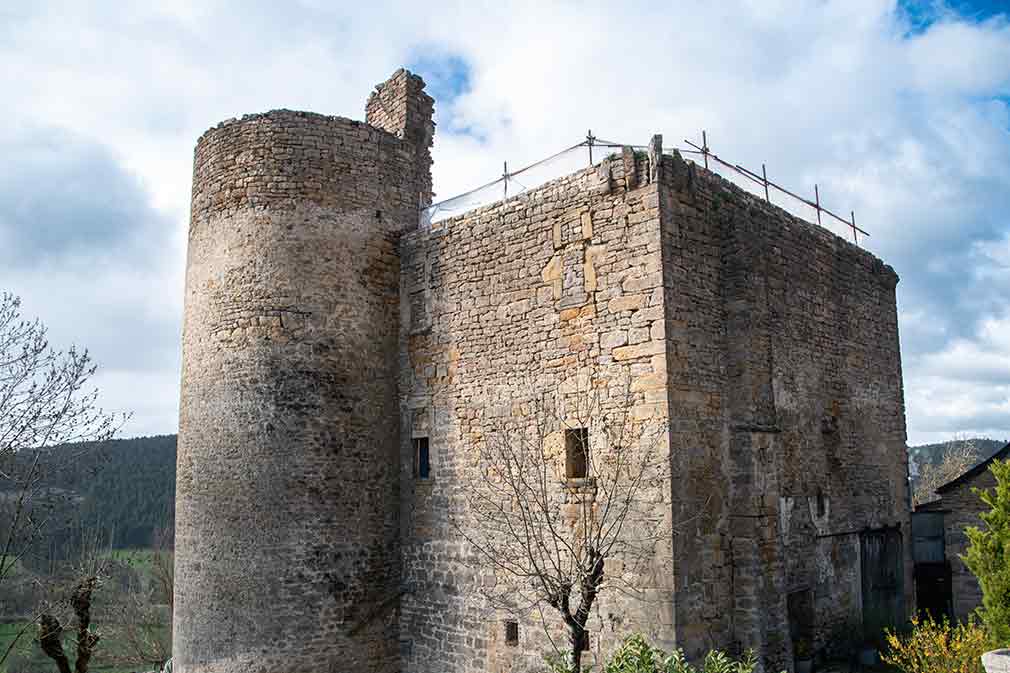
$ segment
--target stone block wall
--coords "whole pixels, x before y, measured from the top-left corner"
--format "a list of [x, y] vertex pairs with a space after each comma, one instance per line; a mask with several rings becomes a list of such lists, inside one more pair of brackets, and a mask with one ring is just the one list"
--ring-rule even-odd
[[[861, 622], [860, 532], [899, 525], [905, 538], [903, 600], [911, 606], [911, 569], [903, 397], [893, 271], [870, 254], [820, 228], [792, 216], [676, 155], [665, 159], [661, 170], [666, 311], [675, 520], [706, 506], [711, 513], [678, 542], [676, 553], [685, 577], [677, 596], [678, 637], [685, 636], [685, 648], [696, 653], [710, 646], [755, 647], [776, 670], [791, 661], [792, 635], [810, 639], [815, 646]], [[813, 623], [801, 626], [809, 617], [790, 613], [790, 601], [812, 613]]]
[[733, 560], [727, 508], [730, 503], [723, 418], [724, 336], [721, 265], [721, 235], [716, 222], [697, 214], [697, 197], [690, 191], [698, 180], [685, 164], [665, 159], [660, 169], [665, 333], [668, 380], [673, 507], [672, 515], [679, 533], [674, 539], [674, 554], [677, 564], [678, 588], [675, 615], [677, 644], [694, 658], [714, 647], [725, 649], [733, 642], [734, 608]]
[[[644, 160], [628, 166], [616, 159], [556, 181], [530, 193], [409, 234], [402, 240], [401, 329], [402, 451], [405, 596], [400, 608], [405, 672], [542, 670], [542, 655], [552, 650], [536, 614], [507, 615], [487, 608], [476, 585], [488, 579], [473, 569], [474, 554], [449, 519], [461, 516], [467, 480], [474, 479], [474, 450], [493, 420], [510, 415], [536, 391], [556, 392], [576, 400], [594, 390], [601, 393], [600, 415], [622, 408], [628, 390], [635, 427], [666, 428], [665, 352], [657, 184], [649, 184]], [[668, 568], [661, 576], [636, 578], [635, 585], [652, 590], [647, 600], [639, 603], [605, 592], [592, 611], [589, 658], [612, 648], [627, 632], [642, 631], [659, 643], [673, 645], [672, 576]], [[414, 477], [410, 436], [429, 437], [431, 461], [430, 479]], [[656, 505], [653, 526], [670, 527], [668, 484], [642, 494]], [[505, 643], [505, 618], [519, 620], [518, 645]], [[598, 417], [589, 425], [590, 443], [603, 440], [605, 423]], [[670, 554], [668, 547], [656, 551], [657, 568]], [[564, 648], [565, 636], [560, 628], [551, 628], [552, 635]], [[656, 451], [669, 451], [663, 435]], [[561, 621], [547, 613], [555, 626]]]
[[960, 558], [967, 552], [968, 540], [965, 530], [971, 526], [982, 527], [982, 522], [979, 514], [988, 508], [979, 496], [972, 492], [972, 488], [991, 489], [995, 487], [995, 478], [987, 468], [974, 476], [945, 489], [942, 493], [942, 506], [944, 510], [944, 528], [946, 557], [951, 567], [951, 581], [954, 615], [955, 619], [964, 621], [982, 602], [982, 593], [977, 580]]
[[[516, 650], [503, 644], [502, 617], [490, 620], [468, 596], [467, 547], [449, 524], [486, 409], [513, 399], [529, 379], [562, 385], [567, 376], [632, 381], [637, 414], [667, 425], [671, 473], [670, 492], [655, 502], [656, 513], [671, 525], [672, 589], [663, 601], [601, 605], [595, 627], [600, 656], [631, 631], [643, 630], [665, 647], [680, 646], [696, 658], [712, 647], [737, 650], [753, 646], [771, 667], [791, 667], [793, 638], [809, 639], [817, 648], [839, 634], [861, 629], [861, 532], [898, 526], [909, 541], [903, 402], [893, 272], [872, 255], [676, 157], [654, 160], [627, 152], [525, 195], [435, 225], [403, 239], [401, 383], [404, 436], [430, 437], [433, 468], [430, 480], [414, 479], [410, 442], [403, 443], [405, 574], [409, 593], [404, 597], [401, 631], [408, 670], [433, 670], [462, 651], [461, 671], [533, 666], [548, 646], [533, 619], [522, 623], [523, 642]], [[907, 580], [896, 601], [911, 606], [911, 559], [906, 548], [899, 562]]]

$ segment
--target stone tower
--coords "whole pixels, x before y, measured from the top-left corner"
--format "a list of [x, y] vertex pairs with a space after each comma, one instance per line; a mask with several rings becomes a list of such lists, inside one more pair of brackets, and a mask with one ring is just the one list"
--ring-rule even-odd
[[196, 147], [187, 263], [176, 509], [176, 575], [173, 653], [178, 673], [395, 671], [399, 668], [396, 612], [400, 582], [397, 371], [400, 268], [395, 244], [400, 233], [416, 225], [418, 205], [431, 201], [430, 154], [433, 103], [420, 78], [400, 69], [368, 100], [368, 123], [283, 109], [226, 121], [202, 135]]

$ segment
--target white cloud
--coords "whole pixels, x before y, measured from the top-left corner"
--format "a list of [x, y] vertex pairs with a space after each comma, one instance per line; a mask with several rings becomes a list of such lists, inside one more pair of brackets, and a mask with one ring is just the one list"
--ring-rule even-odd
[[[1002, 322], [1003, 290], [1008, 290], [1004, 236], [1010, 207], [1010, 112], [1010, 27], [1004, 18], [974, 23], [940, 7], [938, 23], [915, 33], [893, 0], [856, 0], [635, 3], [332, 3], [320, 1], [296, 3], [166, 2], [160, 5], [43, 2], [7, 15], [0, 30], [0, 55], [9, 127], [57, 128], [101, 144], [137, 179], [169, 230], [141, 280], [112, 267], [92, 286], [104, 302], [138, 307], [133, 321], [162, 305], [167, 339], [176, 340], [193, 144], [202, 131], [224, 118], [283, 106], [360, 118], [370, 88], [422, 49], [460, 57], [470, 66], [469, 89], [452, 102], [452, 127], [473, 133], [451, 135], [443, 123], [435, 141], [435, 190], [444, 198], [499, 175], [503, 161], [520, 166], [578, 141], [588, 128], [608, 139], [639, 144], [661, 131], [668, 147], [707, 128], [714, 149], [747, 166], [767, 164], [771, 177], [808, 194], [818, 182], [825, 204], [845, 215], [854, 208], [860, 224], [873, 234], [865, 245], [897, 268], [911, 440], [918, 441], [977, 417], [1010, 435], [1010, 415], [993, 391], [1010, 384], [1010, 347], [986, 326]], [[96, 281], [66, 269], [47, 283], [30, 273], [9, 282], [50, 288], [34, 307], [47, 321], [77, 325], [77, 340], [104, 342], [103, 331], [84, 314], [93, 307], [61, 300], [60, 285]], [[144, 409], [143, 431], [173, 431], [178, 394], [167, 383], [151, 386], [162, 400]], [[177, 362], [157, 358], [159, 381], [177, 381]], [[126, 390], [132, 368], [115, 365], [110, 387]]]

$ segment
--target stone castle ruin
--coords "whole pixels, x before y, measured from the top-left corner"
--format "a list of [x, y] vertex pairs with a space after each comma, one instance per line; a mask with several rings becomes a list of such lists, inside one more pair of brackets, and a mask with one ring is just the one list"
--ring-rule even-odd
[[[657, 136], [647, 153], [626, 149], [536, 189], [428, 226], [419, 226], [419, 210], [431, 202], [432, 101], [420, 78], [400, 69], [368, 98], [366, 122], [281, 110], [229, 120], [205, 132], [196, 146], [187, 266], [177, 487], [174, 664], [177, 673], [289, 672], [462, 673], [535, 669], [550, 646], [535, 615], [501, 616], [474, 599], [472, 553], [448, 518], [458, 507], [484, 421], [531, 377], [571, 397], [583, 394], [575, 379], [628, 391], [632, 420], [662, 428], [660, 447], [672, 470], [668, 482], [647, 495], [669, 543], [656, 549], [657, 571], [641, 578], [654, 599], [640, 602], [601, 593], [591, 615], [588, 657], [604, 658], [628, 633], [643, 632], [656, 644], [698, 656], [710, 648], [755, 649], [768, 670], [792, 669], [793, 649], [803, 639], [817, 649], [903, 619], [912, 602], [905, 424], [893, 270], [869, 253], [730, 184], [702, 167], [663, 153]], [[602, 435], [591, 423], [584, 431], [590, 443]]]

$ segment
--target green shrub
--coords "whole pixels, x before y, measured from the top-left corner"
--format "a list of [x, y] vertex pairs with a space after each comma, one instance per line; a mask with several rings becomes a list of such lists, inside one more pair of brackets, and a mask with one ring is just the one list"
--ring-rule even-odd
[[658, 673], [664, 670], [662, 667], [665, 655], [662, 651], [651, 647], [643, 636], [637, 634], [628, 637], [620, 647], [614, 652], [604, 668], [604, 673]]
[[752, 651], [748, 651], [742, 660], [736, 660], [718, 650], [710, 651], [706, 656], [700, 670], [689, 664], [681, 649], [669, 654], [660, 649], [650, 646], [643, 636], [637, 634], [628, 637], [620, 647], [614, 652], [604, 668], [604, 673], [752, 673], [758, 663]]
[[996, 460], [991, 464], [990, 469], [996, 480], [995, 490], [974, 490], [991, 509], [980, 514], [985, 528], [969, 527], [966, 532], [970, 542], [966, 556], [962, 557], [968, 567], [978, 580], [983, 594], [983, 605], [979, 610], [979, 614], [994, 644], [1003, 647], [1010, 645], [1010, 462]]
[[698, 671], [687, 663], [681, 650], [678, 650], [666, 658], [665, 662], [666, 666], [662, 673], [753, 673], [757, 663], [756, 657], [752, 651], [748, 650], [742, 660], [734, 660], [723, 652], [716, 650], [709, 651], [703, 662], [702, 669]]
[[891, 631], [886, 631], [887, 649], [882, 655], [882, 659], [905, 673], [984, 673], [980, 656], [989, 648], [986, 632], [971, 620], [966, 624], [951, 625], [946, 618], [940, 624], [929, 619], [921, 621], [917, 618], [912, 618], [912, 631], [906, 635], [899, 635]]

